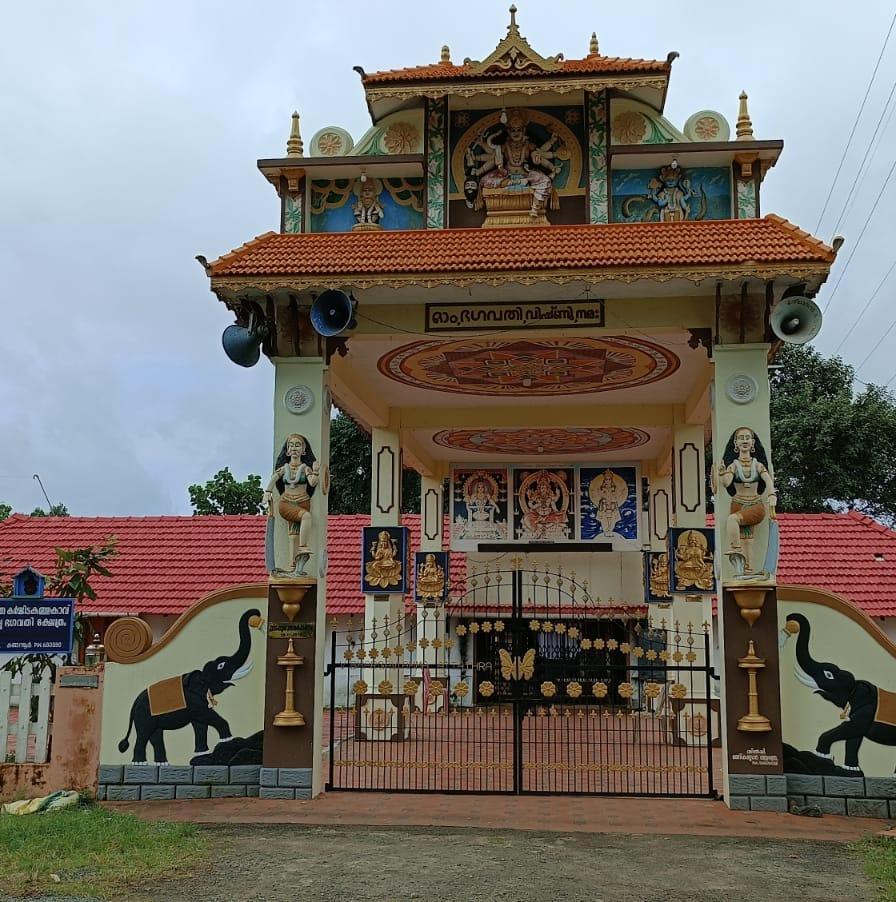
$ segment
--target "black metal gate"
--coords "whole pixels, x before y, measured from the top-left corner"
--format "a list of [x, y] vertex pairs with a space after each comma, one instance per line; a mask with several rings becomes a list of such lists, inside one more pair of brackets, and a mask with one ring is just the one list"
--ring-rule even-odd
[[333, 633], [328, 671], [328, 789], [406, 791], [693, 796], [714, 797], [719, 778], [714, 772], [713, 750], [719, 734], [719, 702], [712, 696], [709, 623], [667, 623], [590, 597], [587, 585], [559, 572], [515, 567], [474, 573], [463, 596], [449, 602], [446, 612], [426, 609]]

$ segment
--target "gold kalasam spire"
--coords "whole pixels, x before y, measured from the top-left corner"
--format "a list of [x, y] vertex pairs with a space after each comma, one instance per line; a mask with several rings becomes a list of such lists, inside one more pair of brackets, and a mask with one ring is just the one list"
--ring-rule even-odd
[[298, 112], [294, 111], [292, 115], [292, 119], [290, 135], [287, 144], [287, 157], [303, 157], [303, 142], [300, 133], [300, 118]]
[[596, 32], [592, 32], [590, 40], [589, 49], [589, 56], [595, 56], [599, 55], [599, 45], [597, 37]]
[[739, 94], [739, 110], [736, 125], [736, 134], [737, 140], [754, 140], [752, 121], [749, 114], [747, 104], [748, 96], [744, 90]]
[[447, 64], [451, 62], [450, 51], [450, 47], [446, 44], [441, 47], [441, 62]]

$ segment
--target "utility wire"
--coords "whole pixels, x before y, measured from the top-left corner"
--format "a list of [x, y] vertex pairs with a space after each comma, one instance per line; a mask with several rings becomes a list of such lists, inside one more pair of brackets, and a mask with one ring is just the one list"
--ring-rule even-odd
[[[886, 273], [868, 299], [858, 316], [843, 337], [833, 353], [835, 355], [837, 354], [849, 338], [867, 311], [894, 269], [896, 269], [896, 260], [895, 258]], [[861, 364], [856, 369], [859, 369], [866, 362], [868, 358]]]
[[850, 147], [877, 73], [896, 21], [896, 13], [894, 13], [889, 28], [866, 90], [860, 107], [842, 155], [822, 210], [813, 232], [818, 232], [820, 225], [828, 206]]
[[888, 328], [881, 336], [860, 364], [856, 368], [856, 370], [860, 370], [868, 361], [896, 326], [896, 320], [895, 318]]

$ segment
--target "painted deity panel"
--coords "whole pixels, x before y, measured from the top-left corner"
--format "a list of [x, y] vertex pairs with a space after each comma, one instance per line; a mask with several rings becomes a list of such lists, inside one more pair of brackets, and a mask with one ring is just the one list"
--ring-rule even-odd
[[699, 594], [711, 594], [716, 592], [716, 583], [714, 566], [715, 534], [713, 529], [705, 528], [671, 528], [670, 532], [669, 545], [669, 590], [676, 593]]
[[326, 181], [312, 180], [309, 211], [310, 231], [315, 232], [348, 232], [359, 226], [387, 230], [424, 229], [425, 217], [423, 204], [424, 182], [418, 178], [369, 178], [363, 183], [358, 179], [345, 179]]
[[615, 466], [598, 468], [581, 467], [579, 476], [580, 508], [580, 535], [583, 540], [603, 539], [637, 541], [639, 537], [638, 473], [636, 466]]
[[612, 219], [617, 222], [636, 222], [728, 219], [732, 216], [731, 187], [731, 173], [726, 167], [686, 169], [673, 164], [657, 169], [616, 170], [612, 174]]
[[672, 599], [672, 595], [669, 589], [669, 552], [645, 552], [644, 557], [645, 591], [645, 597], [648, 603], [669, 603]]
[[406, 594], [409, 587], [407, 571], [408, 545], [408, 531], [407, 527], [382, 526], [363, 527], [362, 554], [361, 590], [365, 594]]
[[428, 551], [424, 552], [416, 552], [414, 569], [415, 577], [415, 600], [422, 604], [438, 604], [444, 601], [447, 595], [449, 583], [449, 556], [447, 551]]
[[575, 506], [574, 468], [544, 469], [530, 469], [522, 468], [514, 470], [514, 493], [515, 499], [514, 538], [525, 541], [567, 541], [574, 538]]
[[503, 468], [458, 468], [453, 471], [452, 482], [451, 511], [452, 524], [451, 529], [452, 544], [459, 548], [461, 543], [470, 543], [502, 541], [512, 538], [508, 532], [508, 471]]

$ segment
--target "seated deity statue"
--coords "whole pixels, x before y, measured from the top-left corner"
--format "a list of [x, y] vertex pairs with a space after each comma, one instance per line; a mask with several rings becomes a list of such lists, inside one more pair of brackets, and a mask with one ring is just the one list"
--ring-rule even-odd
[[676, 589], [681, 591], [691, 588], [703, 590], [710, 590], [713, 586], [713, 561], [712, 556], [708, 554], [708, 549], [705, 538], [698, 532], [691, 530], [680, 537], [675, 553], [675, 567]]
[[371, 547], [371, 559], [366, 563], [365, 574], [368, 584], [375, 587], [387, 588], [400, 585], [402, 574], [402, 562], [396, 559], [398, 552], [397, 544], [387, 531], [382, 530]]

